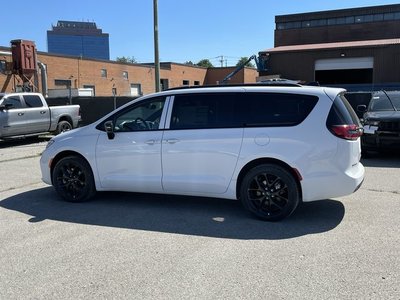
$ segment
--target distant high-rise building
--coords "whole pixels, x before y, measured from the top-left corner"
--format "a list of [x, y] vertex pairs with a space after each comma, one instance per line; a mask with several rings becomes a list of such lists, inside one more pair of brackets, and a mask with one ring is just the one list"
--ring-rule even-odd
[[97, 28], [96, 23], [94, 22], [58, 21], [56, 26], [52, 26], [52, 30], [47, 31], [48, 52], [50, 53], [80, 56], [87, 58], [91, 58], [108, 60], [110, 59], [109, 52], [109, 33], [103, 33], [101, 29]]

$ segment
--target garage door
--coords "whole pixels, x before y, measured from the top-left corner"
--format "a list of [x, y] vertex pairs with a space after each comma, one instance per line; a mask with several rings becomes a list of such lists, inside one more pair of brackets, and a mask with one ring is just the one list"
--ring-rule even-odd
[[373, 64], [374, 62], [373, 57], [361, 57], [359, 58], [347, 58], [327, 59], [317, 60], [315, 63], [315, 80], [322, 84], [355, 84], [372, 83], [373, 79]]

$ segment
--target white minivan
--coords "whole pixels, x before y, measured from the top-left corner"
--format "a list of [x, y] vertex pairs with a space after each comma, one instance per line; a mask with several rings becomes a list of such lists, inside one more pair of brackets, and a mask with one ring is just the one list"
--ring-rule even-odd
[[249, 85], [185, 88], [174, 89], [141, 97], [114, 111], [93, 124], [62, 134], [51, 139], [41, 158], [41, 169], [43, 181], [54, 186], [58, 194], [66, 200], [74, 202], [85, 201], [94, 196], [96, 191], [117, 191], [172, 194], [239, 199], [247, 210], [263, 220], [274, 221], [280, 220], [290, 215], [302, 201], [306, 202], [351, 194], [359, 188], [364, 178], [364, 168], [360, 161], [360, 138], [362, 131], [358, 118], [345, 98], [343, 89], [280, 84], [251, 84]]

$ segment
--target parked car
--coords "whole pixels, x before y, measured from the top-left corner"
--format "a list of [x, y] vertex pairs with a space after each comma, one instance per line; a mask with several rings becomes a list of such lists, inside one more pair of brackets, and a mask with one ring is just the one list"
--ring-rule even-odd
[[0, 94], [0, 138], [2, 139], [20, 136], [33, 136], [49, 132], [60, 133], [77, 127], [81, 118], [79, 105], [70, 105], [51, 107], [48, 106], [43, 96], [38, 93], [13, 93], [9, 94]]
[[361, 139], [363, 151], [374, 151], [400, 149], [400, 91], [380, 91], [372, 94], [371, 100], [368, 106], [364, 105], [360, 105], [356, 108], [360, 111], [364, 113], [363, 119], [364, 129], [364, 134]]
[[142, 97], [116, 110], [93, 124], [52, 138], [42, 155], [40, 163], [43, 181], [54, 186], [59, 195], [69, 201], [75, 202], [88, 200], [94, 196], [96, 191], [117, 191], [172, 194], [238, 199], [243, 203], [244, 207], [259, 218], [270, 221], [280, 220], [290, 215], [301, 201], [311, 201], [347, 195], [356, 191], [363, 182], [364, 168], [360, 161], [360, 123], [353, 110], [344, 97], [345, 90], [340, 89], [291, 85], [277, 86], [253, 85], [228, 86], [176, 89]]

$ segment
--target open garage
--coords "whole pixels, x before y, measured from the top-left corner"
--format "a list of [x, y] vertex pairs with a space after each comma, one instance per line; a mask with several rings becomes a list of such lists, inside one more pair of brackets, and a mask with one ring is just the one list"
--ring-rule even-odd
[[362, 57], [360, 58], [347, 58], [325, 59], [317, 60], [315, 63], [315, 80], [321, 84], [373, 84], [373, 57]]

